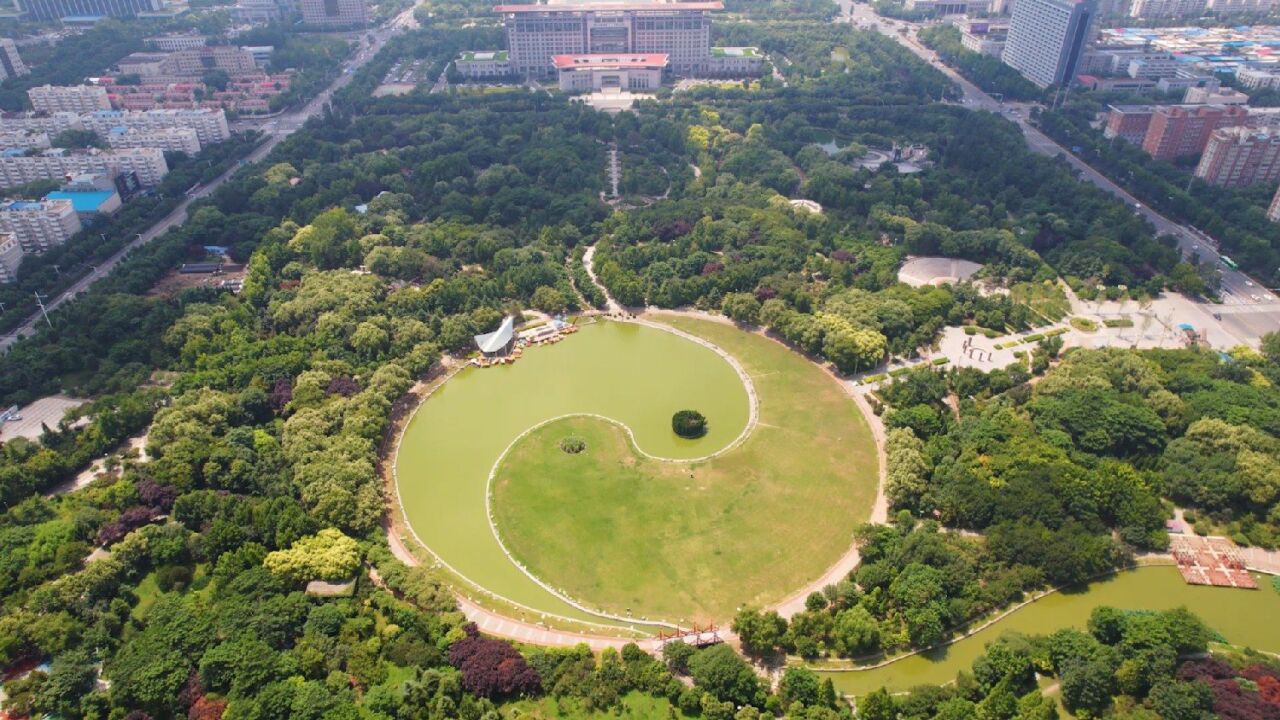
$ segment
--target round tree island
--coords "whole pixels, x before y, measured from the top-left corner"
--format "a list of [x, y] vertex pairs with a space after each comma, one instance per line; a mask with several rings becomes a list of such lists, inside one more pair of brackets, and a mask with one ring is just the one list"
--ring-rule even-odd
[[686, 409], [675, 413], [672, 418], [672, 429], [678, 436], [688, 439], [694, 439], [702, 437], [707, 431], [707, 422], [705, 417], [698, 411]]

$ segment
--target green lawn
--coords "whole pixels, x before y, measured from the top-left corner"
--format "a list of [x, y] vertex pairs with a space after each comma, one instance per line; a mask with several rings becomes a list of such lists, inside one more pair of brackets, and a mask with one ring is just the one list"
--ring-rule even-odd
[[[741, 604], [763, 605], [780, 600], [822, 574], [850, 545], [854, 527], [867, 519], [876, 492], [877, 462], [873, 440], [862, 416], [834, 379], [808, 361], [771, 340], [718, 323], [672, 317], [669, 324], [708, 339], [736, 357], [751, 376], [759, 397], [759, 423], [745, 443], [710, 461], [689, 465], [650, 460], [636, 454], [621, 428], [597, 419], [575, 418], [553, 422], [521, 440], [503, 462], [494, 486], [495, 517], [505, 543], [536, 575], [573, 596], [615, 613], [679, 620], [727, 620]], [[567, 434], [587, 439], [586, 452], [568, 455], [558, 445]]]

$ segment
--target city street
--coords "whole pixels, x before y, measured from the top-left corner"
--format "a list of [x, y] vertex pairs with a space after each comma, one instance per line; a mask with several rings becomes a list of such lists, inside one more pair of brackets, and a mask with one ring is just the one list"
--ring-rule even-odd
[[[861, 28], [873, 28], [894, 39], [953, 80], [962, 89], [964, 106], [1000, 114], [1020, 127], [1030, 148], [1049, 157], [1060, 156], [1079, 172], [1081, 178], [1118, 198], [1149, 222], [1159, 234], [1167, 234], [1176, 238], [1184, 257], [1198, 256], [1202, 262], [1212, 263], [1220, 271], [1222, 304], [1205, 306], [1227, 333], [1245, 343], [1256, 346], [1261, 334], [1280, 329], [1280, 299], [1245, 274], [1227, 267], [1215, 247], [1191, 229], [1178, 224], [1142, 204], [1125, 190], [1035, 128], [1029, 121], [1029, 108], [1021, 104], [1004, 104], [984, 92], [943, 63], [933, 52], [919, 43], [915, 36], [917, 25], [880, 17], [868, 4], [856, 4], [849, 0], [838, 0], [842, 12], [836, 21], [852, 23]], [[907, 33], [898, 33], [900, 28], [907, 28]]]
[[[376, 54], [394, 33], [416, 25], [412, 6], [382, 27], [368, 32], [375, 38], [371, 45], [365, 45], [341, 67], [339, 76], [323, 91], [301, 108], [288, 112], [265, 121], [259, 128], [266, 138], [243, 160], [243, 164], [260, 161], [280, 142], [320, 111], [329, 101], [333, 93], [346, 85], [350, 81], [356, 70]], [[239, 169], [239, 164], [193, 191], [175, 209], [59, 295], [45, 299], [45, 309], [50, 312], [87, 290], [94, 282], [110, 273], [129, 253], [185, 221], [192, 203], [207, 196], [219, 187]], [[38, 311], [8, 334], [0, 337], [0, 352], [6, 352], [19, 338], [31, 335], [44, 321]], [[246, 129], [241, 123], [237, 129]]]

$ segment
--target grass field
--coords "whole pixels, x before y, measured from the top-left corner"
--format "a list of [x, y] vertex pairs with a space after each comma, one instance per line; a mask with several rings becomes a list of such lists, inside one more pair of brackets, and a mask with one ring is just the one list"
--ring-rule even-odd
[[[778, 601], [822, 574], [850, 545], [854, 526], [867, 519], [876, 492], [877, 462], [873, 440], [862, 416], [835, 380], [805, 359], [769, 339], [714, 322], [669, 316], [664, 322], [707, 339], [736, 357], [751, 377], [759, 398], [759, 424], [743, 444], [707, 462], [678, 464], [646, 459], [636, 453], [620, 427], [598, 419], [570, 418], [547, 425], [522, 439], [505, 458], [496, 477], [493, 501], [497, 525], [507, 547], [540, 578], [576, 597], [615, 613], [678, 620], [727, 620], [740, 604], [764, 605]], [[586, 439], [588, 450], [575, 456], [562, 452], [558, 443], [569, 434]]]

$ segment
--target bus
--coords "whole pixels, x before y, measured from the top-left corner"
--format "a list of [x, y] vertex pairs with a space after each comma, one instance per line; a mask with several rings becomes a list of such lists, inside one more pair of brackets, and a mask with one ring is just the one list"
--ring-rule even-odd
[[1224, 265], [1233, 270], [1238, 270], [1238, 264], [1229, 257], [1225, 255], [1221, 255], [1221, 260]]

